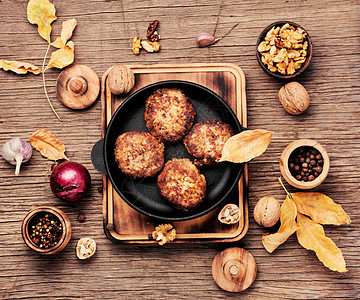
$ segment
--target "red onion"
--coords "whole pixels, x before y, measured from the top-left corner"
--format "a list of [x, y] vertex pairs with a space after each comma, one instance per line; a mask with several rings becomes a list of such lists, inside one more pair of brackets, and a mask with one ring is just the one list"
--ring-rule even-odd
[[52, 192], [60, 199], [64, 200], [68, 202], [75, 202], [81, 199], [86, 193], [90, 187], [91, 179], [90, 175], [87, 169], [82, 165], [78, 163], [70, 161], [66, 161], [54, 167], [50, 179], [50, 184]]

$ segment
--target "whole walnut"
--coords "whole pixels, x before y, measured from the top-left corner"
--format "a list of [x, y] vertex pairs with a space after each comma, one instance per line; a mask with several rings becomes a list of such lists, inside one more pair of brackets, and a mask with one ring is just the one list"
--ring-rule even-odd
[[128, 67], [124, 65], [115, 65], [110, 71], [108, 75], [108, 82], [110, 90], [112, 93], [117, 95], [124, 94], [128, 93], [134, 87], [135, 81], [135, 77], [133, 71]]
[[256, 222], [260, 225], [264, 227], [271, 227], [275, 225], [278, 221], [280, 217], [280, 210], [281, 212], [279, 201], [273, 197], [262, 197], [258, 202], [255, 207], [254, 212], [254, 218]]
[[296, 82], [289, 82], [282, 87], [279, 91], [279, 99], [281, 103], [287, 112], [293, 115], [299, 115], [307, 109], [310, 104], [310, 98], [306, 90], [300, 83]]

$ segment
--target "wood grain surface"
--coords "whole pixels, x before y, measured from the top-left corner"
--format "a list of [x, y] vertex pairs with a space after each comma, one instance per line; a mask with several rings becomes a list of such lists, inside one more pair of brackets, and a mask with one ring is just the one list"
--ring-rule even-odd
[[[249, 163], [249, 199], [250, 227], [246, 236], [239, 242], [232, 244], [171, 244], [163, 246], [115, 245], [104, 236], [102, 220], [101, 176], [93, 167], [90, 161], [91, 147], [101, 137], [100, 100], [85, 110], [77, 111], [65, 107], [56, 97], [55, 84], [60, 71], [51, 69], [46, 72], [46, 82], [52, 103], [64, 122], [60, 123], [50, 110], [43, 91], [41, 76], [29, 75], [22, 76], [0, 70], [0, 146], [13, 137], [19, 137], [26, 140], [38, 129], [50, 130], [66, 145], [68, 158], [85, 165], [92, 175], [91, 191], [79, 204], [71, 206], [57, 199], [51, 192], [49, 184], [49, 169], [52, 163], [35, 151], [29, 163], [23, 164], [20, 176], [14, 176], [14, 167], [0, 158], [0, 298], [7, 299], [210, 299], [279, 299], [289, 298], [306, 299], [355, 299], [360, 297], [359, 253], [360, 245], [359, 221], [360, 145], [360, 94], [359, 1], [321, 0], [240, 1], [230, 0], [192, 0], [183, 2], [171, 0], [117, 1], [89, 0], [54, 0], [58, 18], [53, 24], [52, 41], [60, 34], [62, 21], [75, 17], [79, 23], [72, 39], [75, 44], [75, 62], [90, 66], [100, 76], [111, 66], [118, 63], [141, 64], [194, 62], [226, 62], [238, 64], [245, 72], [247, 83], [248, 127], [266, 129], [274, 132], [271, 144], [265, 154]], [[326, 233], [342, 250], [349, 272], [340, 274], [329, 270], [318, 261], [314, 253], [301, 247], [293, 235], [272, 254], [267, 253], [261, 242], [261, 235], [269, 231], [259, 227], [252, 218], [254, 206], [260, 197], [272, 195], [283, 201], [286, 195], [276, 179], [280, 176], [279, 161], [282, 150], [291, 142], [302, 137], [319, 141], [326, 149], [330, 157], [331, 165], [328, 177], [315, 191], [324, 192], [342, 206], [352, 219], [352, 224], [341, 226], [325, 226]], [[314, 48], [313, 58], [309, 68], [297, 79], [308, 90], [311, 100], [310, 108], [302, 115], [293, 116], [286, 113], [276, 96], [283, 83], [265, 74], [256, 61], [255, 46], [258, 35], [265, 26], [280, 19], [293, 21], [303, 26], [311, 36]], [[0, 59], [28, 61], [40, 67], [48, 44], [37, 34], [37, 28], [26, 20], [26, 0], [1, 0], [0, 5]], [[72, 237], [67, 247], [57, 255], [50, 257], [39, 256], [25, 246], [21, 236], [21, 223], [28, 210], [37, 205], [55, 205], [67, 213], [72, 225]], [[258, 269], [257, 278], [250, 288], [238, 294], [226, 293], [216, 285], [211, 276], [212, 260], [218, 252], [232, 246], [244, 248], [254, 256]], [[160, 20], [161, 49], [159, 53], [133, 55], [130, 49], [133, 36], [145, 37], [148, 23], [156, 19]], [[94, 238], [98, 245], [96, 254], [86, 262], [76, 259], [75, 248], [78, 239], [86, 236]], [[236, 23], [240, 23], [230, 34], [210, 48], [197, 48], [195, 44], [196, 34], [206, 31], [221, 37]], [[79, 212], [87, 216], [84, 224], [77, 221]], [[290, 191], [296, 190], [287, 185]]]

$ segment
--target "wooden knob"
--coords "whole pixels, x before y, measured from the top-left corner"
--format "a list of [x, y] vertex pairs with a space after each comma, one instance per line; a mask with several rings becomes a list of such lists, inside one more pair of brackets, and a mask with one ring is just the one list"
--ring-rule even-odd
[[217, 254], [214, 259], [212, 265], [212, 274], [215, 281], [218, 286], [223, 289], [230, 292], [238, 292], [242, 291], [246, 289], [252, 284], [256, 277], [257, 272], [257, 268], [256, 263], [252, 255], [247, 251], [241, 248], [232, 247], [234, 248], [229, 248]]
[[81, 95], [85, 93], [87, 89], [87, 82], [85, 78], [81, 77], [73, 77], [75, 78], [71, 78], [68, 82], [68, 89], [71, 91], [76, 94], [80, 94]]
[[56, 90], [59, 100], [66, 106], [73, 109], [83, 109], [89, 106], [94, 103], [97, 98], [99, 94], [100, 88], [100, 81], [96, 73], [90, 68], [84, 65], [72, 65], [61, 72], [57, 80]]

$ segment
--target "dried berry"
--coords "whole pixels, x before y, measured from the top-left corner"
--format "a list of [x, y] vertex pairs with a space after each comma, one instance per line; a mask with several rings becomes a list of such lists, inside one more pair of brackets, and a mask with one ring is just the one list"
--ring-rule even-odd
[[48, 249], [56, 246], [59, 242], [63, 234], [63, 230], [62, 225], [59, 219], [55, 216], [49, 213], [40, 213], [35, 217], [33, 218], [29, 225], [29, 234], [31, 239], [34, 244], [40, 248]]
[[299, 181], [312, 181], [316, 179], [321, 173], [323, 169], [323, 160], [322, 156], [319, 151], [312, 147], [301, 147], [296, 149], [291, 153], [288, 164], [289, 169], [292, 176]]
[[85, 220], [85, 216], [83, 214], [79, 214], [77, 219], [78, 219], [79, 222], [84, 222]]

